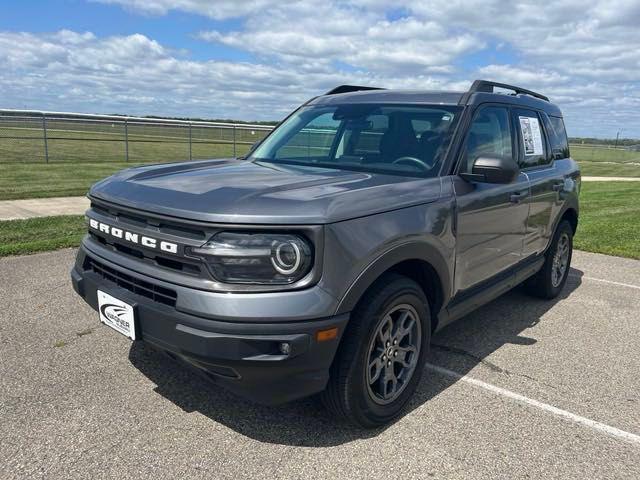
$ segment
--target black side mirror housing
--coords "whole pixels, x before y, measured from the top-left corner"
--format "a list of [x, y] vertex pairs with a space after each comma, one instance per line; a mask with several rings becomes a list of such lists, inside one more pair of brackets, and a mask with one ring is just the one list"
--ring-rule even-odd
[[512, 158], [504, 157], [480, 156], [475, 159], [472, 169], [472, 173], [461, 173], [460, 176], [464, 179], [470, 181], [490, 183], [503, 184], [511, 183], [518, 177], [520, 170], [517, 164]]

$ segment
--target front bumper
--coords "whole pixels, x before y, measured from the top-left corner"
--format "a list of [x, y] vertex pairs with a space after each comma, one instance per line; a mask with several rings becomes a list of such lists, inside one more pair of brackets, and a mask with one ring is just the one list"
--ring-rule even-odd
[[[204, 371], [211, 380], [229, 390], [262, 404], [279, 404], [316, 393], [324, 389], [329, 377], [329, 370], [348, 319], [348, 314], [317, 319], [277, 322], [265, 311], [265, 317], [270, 321], [234, 321], [214, 319], [185, 312], [137, 294], [94, 272], [83, 268], [86, 257], [96, 258], [96, 254], [81, 246], [76, 264], [71, 273], [73, 288], [93, 309], [98, 309], [97, 290], [101, 290], [132, 305], [136, 319], [136, 337]], [[336, 339], [320, 342], [316, 340], [316, 331], [338, 327]], [[99, 257], [100, 261], [130, 276], [146, 281], [150, 279]], [[288, 343], [290, 352], [286, 355], [281, 354], [280, 343]], [[241, 311], [242, 299], [239, 294], [232, 296]], [[287, 300], [284, 292], [282, 302]]]

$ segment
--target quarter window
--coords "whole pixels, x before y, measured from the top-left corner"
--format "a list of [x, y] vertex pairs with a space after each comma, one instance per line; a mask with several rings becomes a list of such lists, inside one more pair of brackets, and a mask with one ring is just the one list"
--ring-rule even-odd
[[465, 156], [461, 170], [463, 172], [471, 173], [473, 164], [477, 158], [482, 156], [499, 157], [512, 157], [512, 143], [508, 110], [503, 107], [485, 107], [477, 113], [470, 127], [466, 143]]
[[568, 141], [564, 123], [562, 117], [546, 116], [545, 114], [545, 126], [548, 133], [551, 146], [553, 160], [568, 158], [570, 155]]

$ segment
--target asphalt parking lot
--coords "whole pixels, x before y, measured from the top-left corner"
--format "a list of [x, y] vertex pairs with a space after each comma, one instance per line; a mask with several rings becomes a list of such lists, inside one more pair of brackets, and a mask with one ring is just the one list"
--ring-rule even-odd
[[576, 251], [570, 278], [561, 298], [553, 302], [531, 299], [516, 289], [436, 335], [426, 374], [406, 415], [387, 428], [374, 431], [360, 431], [330, 420], [314, 398], [275, 408], [259, 407], [219, 390], [158, 353], [99, 324], [96, 314], [73, 293], [67, 276], [75, 253], [71, 250], [0, 260], [0, 479], [15, 478], [387, 478], [640, 478], [640, 262]]

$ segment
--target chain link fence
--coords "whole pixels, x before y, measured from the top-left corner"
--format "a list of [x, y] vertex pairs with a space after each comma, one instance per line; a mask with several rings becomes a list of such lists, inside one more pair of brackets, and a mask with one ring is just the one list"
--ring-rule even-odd
[[[264, 138], [273, 127], [264, 125], [257, 125], [100, 115], [0, 109], [0, 164], [19, 163], [71, 163], [112, 164], [116, 165], [165, 162], [242, 156], [247, 153], [253, 144]], [[630, 146], [614, 148], [609, 145], [597, 145], [571, 143], [571, 155], [580, 162], [586, 174], [621, 174], [627, 176], [640, 176], [640, 146]], [[320, 151], [327, 148], [326, 139], [328, 132], [324, 128], [302, 130], [290, 144], [301, 154]]]
[[636, 162], [640, 161], [640, 145], [634, 145], [622, 147], [615, 147], [611, 145], [585, 144], [571, 143], [570, 148], [572, 156], [582, 161], [607, 161], [619, 163], [632, 162]]
[[0, 110], [0, 163], [84, 163], [117, 162], [132, 163], [165, 162], [241, 156], [247, 153], [253, 144], [265, 137], [272, 128], [271, 126], [163, 119], [32, 111]]

